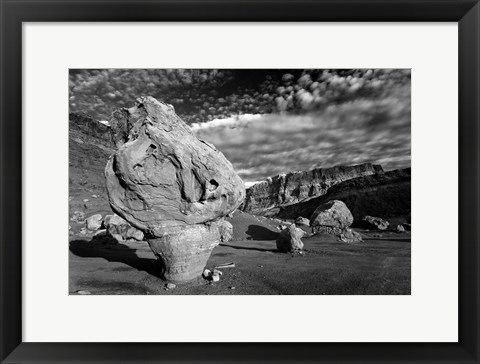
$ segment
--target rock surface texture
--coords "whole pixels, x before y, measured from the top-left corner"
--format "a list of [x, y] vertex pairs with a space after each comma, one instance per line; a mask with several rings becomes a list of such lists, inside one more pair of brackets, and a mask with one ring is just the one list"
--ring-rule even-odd
[[230, 162], [212, 145], [197, 138], [186, 124], [176, 115], [172, 106], [160, 102], [151, 97], [138, 98], [134, 108], [117, 110], [110, 122], [115, 140], [118, 149], [108, 161], [105, 171], [107, 189], [110, 203], [113, 210], [128, 221], [131, 225], [143, 231], [152, 250], [162, 261], [165, 278], [171, 281], [181, 282], [200, 276], [213, 248], [219, 244], [221, 238], [220, 229], [222, 218], [235, 210], [244, 201], [245, 191], [243, 182], [235, 172]]
[[256, 184], [252, 186], [247, 190], [245, 203], [243, 206], [243, 211], [256, 214], [269, 215], [276, 215], [280, 206], [298, 203], [311, 198], [325, 195], [331, 186], [353, 178], [370, 175], [383, 172], [381, 165], [373, 165], [368, 163], [354, 166], [340, 166], [329, 168], [319, 168], [308, 171], [291, 172], [291, 173], [278, 175]]
[[289, 252], [300, 251], [303, 249], [304, 245], [301, 239], [305, 233], [302, 229], [297, 228], [295, 224], [291, 224], [280, 233], [276, 241], [277, 249], [283, 252]]

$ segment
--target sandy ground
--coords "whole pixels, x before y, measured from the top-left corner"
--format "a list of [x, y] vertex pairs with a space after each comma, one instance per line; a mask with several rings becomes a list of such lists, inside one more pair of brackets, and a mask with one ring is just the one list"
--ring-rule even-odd
[[219, 282], [212, 283], [202, 278], [177, 286], [173, 289], [165, 289], [165, 282], [160, 277], [159, 265], [146, 242], [126, 242], [115, 245], [105, 245], [100, 242], [90, 241], [89, 237], [71, 236], [69, 247], [70, 261], [69, 294], [78, 294], [78, 290], [98, 295], [113, 294], [133, 295], [138, 294], [170, 294], [179, 295], [200, 294], [204, 295], [229, 294], [243, 295], [250, 294], [260, 295], [271, 294], [328, 294], [410, 294], [410, 232], [400, 233], [392, 231], [369, 231], [356, 229], [364, 238], [364, 242], [359, 244], [344, 244], [326, 233], [303, 239], [305, 246], [304, 255], [294, 256], [276, 251], [275, 241], [278, 231], [275, 227], [278, 223], [269, 219], [237, 212], [232, 222], [234, 226], [234, 241], [216, 246], [207, 264], [207, 269], [226, 263], [235, 263], [235, 267], [222, 269], [223, 274]]

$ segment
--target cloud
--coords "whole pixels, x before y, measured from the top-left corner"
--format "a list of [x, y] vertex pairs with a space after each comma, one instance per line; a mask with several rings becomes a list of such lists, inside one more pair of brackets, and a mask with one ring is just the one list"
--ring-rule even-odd
[[270, 176], [295, 170], [307, 170], [319, 167], [331, 167], [337, 165], [349, 165], [368, 162], [381, 164], [386, 170], [410, 166], [411, 156], [410, 97], [406, 98], [388, 98], [380, 100], [358, 100], [338, 105], [332, 105], [320, 112], [303, 115], [282, 115], [278, 114], [260, 115], [244, 115], [238, 118], [232, 118], [196, 124], [193, 128], [198, 137], [214, 144], [232, 163], [239, 174], [247, 183], [262, 180]]

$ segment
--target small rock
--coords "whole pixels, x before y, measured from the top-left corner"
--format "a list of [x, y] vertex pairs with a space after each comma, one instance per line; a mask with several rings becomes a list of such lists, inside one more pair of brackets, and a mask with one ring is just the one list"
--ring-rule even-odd
[[81, 211], [75, 211], [71, 218], [72, 221], [79, 223], [84, 223], [85, 221], [85, 213], [84, 213]]
[[220, 271], [216, 269], [214, 269], [213, 274], [214, 275], [220, 275], [220, 276], [224, 274]]
[[301, 239], [306, 233], [301, 229], [297, 228], [294, 223], [280, 233], [276, 240], [276, 245], [277, 249], [283, 252], [290, 252], [296, 250], [302, 250], [304, 245]]
[[385, 230], [389, 227], [389, 222], [385, 220], [378, 217], [366, 216], [362, 219], [362, 220], [366, 226], [372, 229]]
[[400, 225], [397, 225], [396, 227], [396, 231], [399, 232], [405, 232], [405, 230], [404, 226]]
[[89, 201], [89, 199], [83, 199], [84, 204], [85, 203]]
[[87, 233], [87, 232], [86, 228], [82, 228], [79, 233], [82, 235], [86, 235]]
[[202, 274], [205, 279], [211, 278], [210, 277], [212, 273], [209, 269], [205, 269], [203, 272], [203, 274]]
[[166, 289], [172, 289], [176, 288], [176, 285], [173, 283], [167, 283], [165, 286]]
[[91, 293], [90, 291], [84, 290], [77, 290], [76, 293], [80, 295], [90, 295]]
[[92, 195], [92, 198], [98, 198], [98, 196], [96, 195]]
[[237, 288], [233, 286], [230, 286], [229, 289], [234, 290]]
[[92, 231], [95, 231], [99, 229], [102, 225], [102, 215], [100, 214], [96, 214], [87, 218], [86, 222], [87, 228], [88, 229]]
[[220, 276], [217, 274], [213, 274], [211, 277], [213, 282], [218, 282], [220, 280]]

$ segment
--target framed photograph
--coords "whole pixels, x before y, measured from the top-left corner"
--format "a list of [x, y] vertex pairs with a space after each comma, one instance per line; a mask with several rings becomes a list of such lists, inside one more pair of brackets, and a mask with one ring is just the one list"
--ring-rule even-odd
[[21, 2], [0, 0], [2, 17], [1, 40], [1, 241], [1, 319], [0, 357], [2, 363], [107, 362], [411, 362], [479, 363], [479, 161], [480, 7], [477, 1], [294, 1], [103, 1]]

